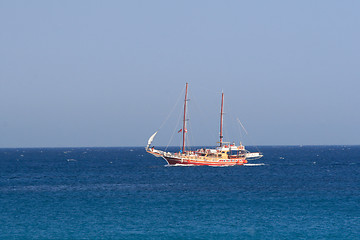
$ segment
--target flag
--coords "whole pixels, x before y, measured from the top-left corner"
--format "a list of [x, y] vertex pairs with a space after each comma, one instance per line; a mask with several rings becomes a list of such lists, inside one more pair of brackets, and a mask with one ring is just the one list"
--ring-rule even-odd
[[[178, 133], [182, 132], [182, 130], [181, 128], [178, 132]], [[185, 129], [184, 132], [187, 133], [187, 129]]]

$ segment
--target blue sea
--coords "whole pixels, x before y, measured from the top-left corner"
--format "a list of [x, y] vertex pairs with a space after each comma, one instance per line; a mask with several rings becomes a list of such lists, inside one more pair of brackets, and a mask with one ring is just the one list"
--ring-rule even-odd
[[130, 147], [118, 148], [44, 148], [22, 149], [0, 149], [0, 239], [360, 239], [360, 146], [265, 146], [260, 148], [264, 155], [262, 159], [252, 161], [250, 166], [216, 167], [199, 166], [187, 167], [169, 167], [164, 160], [148, 155], [143, 148]]

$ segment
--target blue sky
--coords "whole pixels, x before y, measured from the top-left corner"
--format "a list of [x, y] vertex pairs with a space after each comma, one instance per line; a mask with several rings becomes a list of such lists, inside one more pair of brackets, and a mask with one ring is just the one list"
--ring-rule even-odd
[[[180, 101], [154, 141], [154, 145], [167, 145], [175, 129], [179, 130], [178, 117], [182, 107], [182, 92], [187, 81], [190, 89], [189, 116], [191, 121], [192, 141], [194, 145], [214, 145], [218, 138], [220, 99], [221, 90], [225, 92], [225, 140], [238, 141], [241, 133], [233, 120], [239, 117], [250, 135], [243, 140], [245, 144], [255, 145], [360, 144], [359, 112], [360, 90], [360, 24], [360, 1], [318, 1], [0, 1], [0, 147], [145, 146], [148, 137], [161, 126], [180, 96]], [[180, 136], [176, 133], [170, 145], [178, 145]]]

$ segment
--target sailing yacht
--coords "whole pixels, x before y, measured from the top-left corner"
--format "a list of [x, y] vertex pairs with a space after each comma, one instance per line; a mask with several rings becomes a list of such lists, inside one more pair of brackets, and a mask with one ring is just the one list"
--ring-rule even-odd
[[168, 152], [156, 149], [150, 146], [157, 133], [156, 131], [149, 139], [146, 147], [146, 151], [156, 157], [161, 157], [170, 165], [195, 165], [218, 166], [227, 166], [242, 165], [246, 164], [249, 160], [258, 159], [264, 156], [259, 152], [255, 152], [251, 153], [245, 149], [245, 148], [241, 143], [237, 146], [235, 143], [223, 142], [223, 115], [224, 93], [222, 93], [221, 102], [220, 125], [219, 147], [213, 148], [201, 148], [194, 151], [186, 150], [186, 143], [185, 141], [187, 132], [186, 123], [186, 114], [187, 102], [188, 84], [186, 82], [183, 119], [183, 128], [178, 132], [182, 132], [182, 149], [178, 152]]

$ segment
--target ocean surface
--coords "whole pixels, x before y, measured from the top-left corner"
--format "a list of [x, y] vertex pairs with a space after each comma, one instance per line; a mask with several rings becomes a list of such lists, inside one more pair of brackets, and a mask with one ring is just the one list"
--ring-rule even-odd
[[173, 167], [165, 166], [165, 161], [147, 154], [143, 148], [45, 148], [23, 149], [0, 149], [0, 239], [360, 239], [360, 146], [267, 146], [258, 148], [265, 154], [263, 158], [252, 162], [250, 166], [218, 167], [195, 166], [191, 167]]

